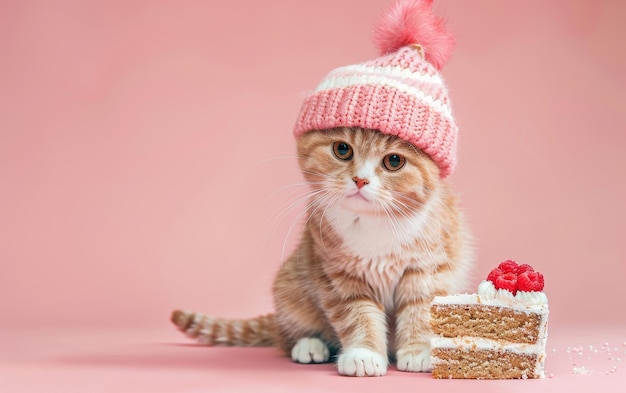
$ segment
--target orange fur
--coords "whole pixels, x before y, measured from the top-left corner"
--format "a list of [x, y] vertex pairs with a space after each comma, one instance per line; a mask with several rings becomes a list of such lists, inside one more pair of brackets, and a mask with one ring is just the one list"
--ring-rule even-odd
[[[398, 369], [408, 371], [425, 371], [429, 369], [428, 344], [431, 334], [429, 304], [434, 296], [452, 293], [462, 289], [471, 261], [471, 254], [468, 231], [447, 183], [439, 177], [438, 167], [423, 153], [401, 139], [370, 130], [341, 128], [304, 133], [298, 140], [299, 162], [303, 175], [311, 187], [311, 200], [308, 206], [308, 216], [299, 245], [281, 267], [274, 281], [273, 292], [276, 311], [252, 332], [246, 321], [222, 321], [195, 314], [174, 314], [173, 321], [182, 330], [211, 344], [262, 345], [271, 343], [290, 353], [296, 362], [326, 362], [330, 358], [318, 348], [326, 346], [329, 355], [338, 354], [339, 373], [349, 375], [382, 375], [386, 372], [388, 356], [396, 360]], [[390, 152], [407, 158], [404, 167], [397, 171], [387, 171], [381, 163]], [[345, 142], [353, 148], [353, 159], [341, 160], [332, 153], [333, 142]], [[367, 178], [368, 184], [362, 187], [362, 195], [347, 196], [357, 191], [354, 177]], [[221, 334], [226, 340], [215, 340], [215, 330], [226, 331], [225, 326], [230, 326], [231, 334]], [[232, 331], [245, 331], [247, 342], [241, 333], [236, 341]], [[305, 339], [314, 338], [316, 345]], [[197, 325], [189, 323], [190, 317]]]

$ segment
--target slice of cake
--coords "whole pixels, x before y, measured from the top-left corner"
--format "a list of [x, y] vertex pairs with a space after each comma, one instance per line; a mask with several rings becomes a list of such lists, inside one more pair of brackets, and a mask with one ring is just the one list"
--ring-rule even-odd
[[545, 377], [544, 369], [548, 314], [548, 299], [543, 291], [544, 283], [543, 275], [528, 265], [519, 265], [511, 260], [507, 260], [491, 271], [488, 277], [479, 285], [477, 293], [435, 297], [431, 304], [431, 320], [433, 331], [438, 336], [431, 340], [431, 355], [432, 375], [436, 378], [490, 379], [529, 379]]

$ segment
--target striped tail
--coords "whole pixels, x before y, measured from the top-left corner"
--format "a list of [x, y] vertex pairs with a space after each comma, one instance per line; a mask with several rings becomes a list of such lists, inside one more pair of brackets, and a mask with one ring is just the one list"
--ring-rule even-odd
[[198, 313], [185, 310], [175, 310], [171, 316], [171, 320], [186, 336], [206, 345], [245, 346], [271, 346], [275, 344], [275, 333], [276, 329], [274, 319], [274, 314], [270, 314], [251, 319], [232, 320], [215, 318]]

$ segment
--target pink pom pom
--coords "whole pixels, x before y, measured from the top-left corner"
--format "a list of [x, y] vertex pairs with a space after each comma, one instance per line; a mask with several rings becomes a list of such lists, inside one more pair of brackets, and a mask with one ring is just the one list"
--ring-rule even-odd
[[443, 18], [435, 16], [432, 11], [432, 0], [404, 0], [396, 3], [389, 13], [382, 17], [374, 32], [374, 40], [382, 55], [394, 52], [406, 45], [417, 44], [423, 48], [426, 60], [439, 70], [443, 67], [450, 57], [455, 44], [454, 36], [445, 29], [445, 22]]

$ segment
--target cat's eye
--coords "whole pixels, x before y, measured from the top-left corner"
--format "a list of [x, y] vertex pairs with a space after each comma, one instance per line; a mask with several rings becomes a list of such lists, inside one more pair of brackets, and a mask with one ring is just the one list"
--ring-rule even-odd
[[385, 168], [386, 169], [390, 171], [395, 171], [399, 170], [405, 165], [406, 161], [405, 157], [402, 156], [398, 154], [388, 154], [390, 155], [385, 156], [382, 163]]
[[345, 161], [352, 159], [353, 155], [353, 151], [351, 146], [347, 143], [338, 141], [339, 142], [334, 142], [333, 147], [333, 151], [336, 157], [342, 160], [347, 160]]

